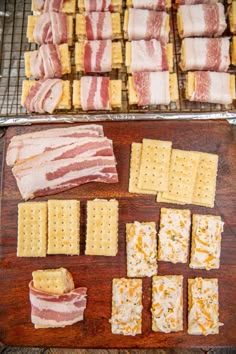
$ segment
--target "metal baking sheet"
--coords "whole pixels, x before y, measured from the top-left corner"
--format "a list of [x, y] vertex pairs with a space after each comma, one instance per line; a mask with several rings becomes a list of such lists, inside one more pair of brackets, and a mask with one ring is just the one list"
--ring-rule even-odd
[[[119, 110], [115, 110], [110, 113], [102, 112], [92, 112], [85, 114], [80, 110], [58, 111], [53, 115], [49, 115], [27, 114], [26, 110], [21, 106], [22, 81], [25, 79], [24, 64], [24, 52], [37, 49], [37, 45], [28, 43], [26, 37], [27, 23], [28, 15], [32, 14], [31, 9], [31, 0], [1, 0], [0, 3], [0, 126], [18, 125], [41, 123], [74, 122], [99, 121], [145, 120], [164, 119], [236, 119], [236, 101], [231, 105], [227, 106], [189, 102], [184, 99], [184, 74], [180, 72], [178, 67], [180, 47], [180, 42], [176, 30], [176, 9], [170, 10], [170, 21], [171, 27], [170, 36], [170, 40], [174, 45], [174, 71], [178, 74], [179, 96], [180, 94], [179, 102], [165, 106], [157, 106], [146, 109], [141, 109], [136, 106], [129, 106], [127, 99], [127, 74], [125, 66], [118, 70], [113, 70], [109, 76], [113, 79], [122, 79], [122, 108]], [[72, 81], [81, 77], [81, 74], [76, 73], [74, 62], [74, 45], [71, 49], [72, 73], [62, 78]], [[236, 68], [231, 67], [229, 71], [235, 74]], [[123, 52], [125, 47], [125, 42], [122, 40]]]

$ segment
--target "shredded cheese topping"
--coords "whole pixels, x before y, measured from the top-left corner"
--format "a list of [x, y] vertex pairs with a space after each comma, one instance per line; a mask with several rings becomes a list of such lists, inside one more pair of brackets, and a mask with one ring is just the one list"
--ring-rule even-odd
[[208, 279], [197, 278], [193, 279], [189, 279], [189, 303], [188, 326], [188, 334], [202, 335], [215, 334], [219, 333], [219, 326], [224, 324], [220, 323], [219, 322], [218, 318], [219, 314], [218, 295], [218, 279]]
[[127, 224], [126, 241], [127, 239], [127, 273], [129, 277], [143, 277], [147, 276], [150, 277], [157, 274], [157, 245], [155, 223], [152, 222], [148, 223], [143, 223], [135, 222], [132, 224]]
[[219, 268], [220, 261], [221, 243], [221, 235], [223, 228], [224, 223], [221, 221], [220, 217], [208, 215], [194, 215], [193, 220], [193, 237], [191, 258], [190, 267], [194, 268], [207, 269], [215, 269]]
[[173, 276], [170, 275], [166, 276], [157, 276], [153, 277], [152, 310], [151, 308], [152, 316], [152, 327], [153, 331], [158, 331], [168, 333], [183, 330], [183, 276], [179, 275]]
[[113, 286], [112, 309], [112, 318], [109, 320], [112, 325], [112, 333], [116, 334], [131, 335], [133, 336], [141, 333], [142, 325], [142, 280], [138, 279], [128, 279], [123, 278], [119, 279], [113, 279]]
[[189, 210], [182, 210], [162, 208], [161, 211], [161, 218], [159, 235], [158, 256], [158, 260], [163, 261], [168, 261], [174, 263], [186, 263], [187, 261], [189, 244], [191, 219]]

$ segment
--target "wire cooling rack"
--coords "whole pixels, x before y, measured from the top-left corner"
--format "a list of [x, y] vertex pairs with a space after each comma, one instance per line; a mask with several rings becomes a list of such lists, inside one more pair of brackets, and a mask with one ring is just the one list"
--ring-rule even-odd
[[[188, 118], [236, 118], [236, 114], [234, 111], [236, 105], [235, 101], [232, 105], [226, 107], [221, 105], [206, 104], [189, 102], [184, 98], [185, 76], [178, 67], [178, 63], [180, 59], [180, 40], [177, 33], [176, 20], [176, 9], [170, 9], [170, 23], [171, 27], [170, 36], [170, 41], [174, 47], [174, 71], [178, 76], [179, 101], [168, 106], [157, 106], [146, 109], [142, 109], [136, 106], [129, 106], [128, 102], [127, 85], [127, 72], [124, 64], [120, 70], [113, 70], [109, 76], [113, 79], [122, 79], [122, 106], [120, 110], [115, 110], [111, 112], [90, 112], [86, 115], [83, 111], [73, 109], [65, 111], [58, 111], [53, 115], [41, 115], [33, 114], [29, 115], [21, 105], [22, 83], [25, 78], [24, 65], [24, 52], [37, 49], [37, 45], [28, 42], [26, 36], [28, 16], [32, 14], [31, 9], [31, 0], [1, 0], [0, 3], [0, 109], [0, 125], [23, 124], [41, 122], [75, 121], [110, 120], [145, 119]], [[81, 77], [81, 74], [76, 73], [74, 62], [74, 46], [76, 39], [74, 37], [74, 43], [70, 50], [71, 56], [72, 70], [71, 74], [63, 76], [64, 79], [72, 81]], [[125, 41], [122, 41], [123, 55], [124, 60], [125, 45]], [[235, 69], [231, 67], [230, 72], [236, 73]], [[123, 25], [123, 13], [121, 19]]]

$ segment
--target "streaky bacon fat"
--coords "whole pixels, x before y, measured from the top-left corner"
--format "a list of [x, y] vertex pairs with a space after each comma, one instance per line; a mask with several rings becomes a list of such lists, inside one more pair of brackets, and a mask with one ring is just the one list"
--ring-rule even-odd
[[84, 319], [84, 310], [86, 309], [87, 299], [86, 301], [87, 288], [81, 287], [82, 288], [77, 288], [66, 294], [60, 295], [54, 295], [45, 293], [34, 288], [33, 280], [29, 284], [29, 295], [31, 306], [31, 320], [33, 324], [37, 327], [64, 327], [75, 323]]
[[166, 6], [165, 1], [166, 0], [132, 0], [133, 8], [140, 9], [157, 10], [159, 10], [164, 11]]
[[112, 26], [111, 13], [109, 12], [90, 12], [85, 15], [87, 40], [92, 40], [112, 39]]
[[83, 76], [80, 81], [81, 85], [81, 103], [82, 109], [86, 111], [89, 110], [110, 110], [111, 108], [110, 104], [109, 87], [109, 83], [110, 81], [108, 77]]
[[110, 72], [112, 69], [112, 44], [111, 40], [90, 40], [92, 41], [88, 41], [85, 43], [84, 54], [84, 71], [87, 73], [93, 72], [97, 73], [104, 72]]
[[94, 1], [88, 0], [84, 0], [85, 10], [87, 12], [100, 12], [104, 11], [104, 12], [108, 11], [112, 12], [113, 11], [113, 7], [111, 1], [112, 0], [92, 0]]
[[131, 41], [131, 63], [130, 68], [131, 72], [140, 71], [164, 71], [168, 70], [168, 64], [167, 60], [166, 47], [158, 40], [153, 39], [148, 41], [143, 40], [137, 41]]
[[168, 17], [167, 13], [163, 12], [147, 10], [143, 9], [137, 9], [129, 8], [128, 35], [128, 40], [139, 40], [143, 39], [147, 40], [151, 39], [155, 39], [159, 40], [164, 43], [168, 43], [169, 34], [166, 28], [166, 22]]

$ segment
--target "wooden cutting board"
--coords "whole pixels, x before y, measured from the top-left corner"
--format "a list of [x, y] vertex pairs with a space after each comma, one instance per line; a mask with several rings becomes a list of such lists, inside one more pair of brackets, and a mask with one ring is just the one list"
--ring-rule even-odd
[[[0, 341], [9, 345], [92, 348], [125, 348], [194, 347], [236, 346], [236, 311], [235, 307], [236, 291], [236, 148], [231, 128], [226, 121], [151, 121], [141, 122], [103, 123], [105, 135], [113, 139], [119, 177], [119, 183], [114, 185], [92, 183], [58, 194], [54, 198], [76, 198], [81, 200], [82, 211], [81, 220], [81, 256], [48, 256], [44, 258], [16, 258], [17, 230], [17, 205], [21, 199], [10, 169], [5, 164], [3, 172], [1, 217], [2, 221], [0, 272], [1, 295], [0, 300]], [[172, 264], [159, 261], [159, 274], [184, 274], [184, 331], [170, 334], [155, 333], [151, 331], [151, 279], [143, 278], [143, 333], [134, 337], [127, 337], [119, 335], [113, 335], [108, 321], [111, 315], [111, 287], [113, 277], [126, 277], [125, 230], [125, 223], [136, 221], [156, 221], [158, 226], [161, 206], [177, 207], [176, 205], [156, 204], [154, 196], [128, 194], [130, 147], [131, 142], [141, 142], [142, 138], [172, 140], [174, 148], [202, 151], [219, 154], [219, 167], [215, 209], [193, 206], [189, 206], [192, 213], [197, 213], [221, 215], [225, 223], [222, 243], [221, 266], [219, 270], [204, 271], [190, 269], [187, 264]], [[28, 292], [28, 286], [32, 271], [39, 269], [54, 268], [61, 266], [66, 267], [72, 273], [76, 286], [86, 286], [88, 290], [88, 302], [84, 321], [62, 329], [43, 329], [35, 330], [30, 320], [30, 306]], [[119, 251], [117, 257], [93, 257], [84, 255], [86, 226], [85, 222], [86, 200], [94, 198], [117, 198], [119, 202]], [[191, 336], [186, 333], [187, 319], [187, 279], [195, 276], [210, 277], [217, 277], [219, 281], [220, 311], [220, 321], [224, 323], [219, 335], [203, 336]], [[5, 138], [7, 148], [11, 137], [17, 134], [26, 133], [50, 127], [46, 126], [19, 127], [9, 128]], [[38, 200], [47, 200], [47, 198], [38, 198]]]

